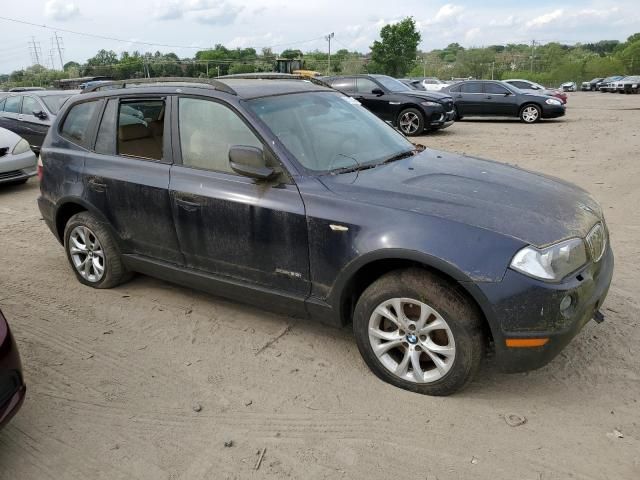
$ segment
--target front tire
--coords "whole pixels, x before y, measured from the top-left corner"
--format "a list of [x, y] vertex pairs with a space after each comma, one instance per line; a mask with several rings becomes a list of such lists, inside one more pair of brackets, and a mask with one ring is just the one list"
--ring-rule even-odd
[[131, 275], [124, 266], [114, 240], [106, 227], [88, 212], [81, 212], [71, 217], [65, 228], [64, 235], [64, 245], [68, 260], [78, 280], [82, 283], [91, 287], [103, 289], [115, 287], [129, 279]]
[[421, 135], [424, 130], [424, 116], [422, 112], [414, 108], [408, 108], [401, 112], [398, 118], [398, 128], [407, 136], [414, 136]]
[[524, 123], [531, 124], [535, 123], [539, 121], [541, 117], [541, 109], [536, 105], [532, 104], [528, 104], [523, 106], [520, 112], [520, 118]]
[[388, 273], [377, 280], [364, 291], [357, 303], [354, 314], [353, 327], [358, 347], [363, 359], [376, 376], [384, 381], [400, 388], [427, 395], [444, 396], [457, 392], [473, 378], [479, 368], [485, 348], [485, 336], [482, 329], [482, 320], [477, 310], [455, 285], [427, 271], [415, 268]]

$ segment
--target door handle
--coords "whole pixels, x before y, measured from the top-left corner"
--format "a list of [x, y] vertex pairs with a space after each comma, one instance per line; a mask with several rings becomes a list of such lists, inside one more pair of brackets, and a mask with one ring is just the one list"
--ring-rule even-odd
[[96, 178], [92, 178], [88, 180], [89, 187], [98, 192], [103, 192], [107, 189], [107, 185], [104, 183], [99, 182]]
[[492, 97], [493, 96], [489, 95], [485, 98], [490, 99], [492, 99]]
[[177, 198], [175, 199], [177, 206], [189, 212], [193, 212], [197, 210], [201, 207], [201, 204], [183, 199], [181, 198]]
[[455, 97], [457, 98], [463, 98], [463, 95], [460, 94]]
[[17, 120], [21, 121], [25, 120], [24, 119], [23, 115], [18, 115], [17, 118]]

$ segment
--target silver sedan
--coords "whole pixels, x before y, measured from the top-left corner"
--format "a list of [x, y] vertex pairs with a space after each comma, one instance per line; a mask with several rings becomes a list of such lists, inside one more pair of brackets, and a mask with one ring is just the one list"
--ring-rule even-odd
[[37, 173], [37, 159], [28, 142], [16, 134], [3, 128], [0, 128], [0, 184], [19, 184], [25, 182]]

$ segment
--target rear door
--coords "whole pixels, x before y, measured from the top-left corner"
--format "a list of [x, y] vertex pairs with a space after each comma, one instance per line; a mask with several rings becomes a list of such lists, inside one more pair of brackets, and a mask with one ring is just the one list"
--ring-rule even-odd
[[305, 210], [299, 191], [284, 170], [277, 180], [268, 182], [260, 181], [236, 174], [229, 166], [228, 153], [232, 145], [254, 146], [263, 149], [270, 165], [282, 168], [268, 148], [238, 112], [226, 104], [210, 98], [183, 96], [177, 99], [174, 141], [181, 164], [176, 163], [172, 168], [170, 190], [176, 228], [180, 244], [187, 266], [226, 278], [306, 297], [309, 291], [308, 243]]
[[457, 109], [460, 116], [469, 115], [480, 115], [485, 113], [483, 102], [483, 98], [484, 94], [481, 82], [468, 81], [461, 84], [459, 91], [453, 94]]
[[36, 150], [40, 148], [48, 131], [50, 122], [50, 118], [40, 118], [33, 114], [42, 112], [46, 114], [46, 110], [36, 96], [24, 95], [22, 103], [21, 114], [18, 118], [21, 123], [20, 127], [23, 133], [22, 135], [29, 143]]
[[162, 260], [178, 265], [183, 264], [173, 223], [168, 188], [172, 157], [169, 130], [169, 117], [167, 113], [170, 103], [166, 97], [152, 96], [138, 96], [124, 99], [112, 98], [106, 102], [96, 137], [94, 148], [86, 155], [84, 174], [85, 191], [89, 202], [99, 208], [120, 238], [124, 253], [131, 253]]

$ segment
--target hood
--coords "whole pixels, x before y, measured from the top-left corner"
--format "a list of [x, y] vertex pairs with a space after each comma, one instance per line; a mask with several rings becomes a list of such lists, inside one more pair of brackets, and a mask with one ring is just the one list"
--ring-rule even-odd
[[8, 148], [11, 150], [20, 141], [21, 137], [13, 132], [4, 128], [0, 128], [0, 149]]
[[452, 99], [451, 95], [447, 93], [443, 93], [432, 91], [416, 91], [410, 90], [408, 91], [400, 92], [404, 95], [421, 99], [434, 101], [438, 102], [451, 101]]
[[374, 168], [343, 174], [322, 176], [321, 181], [335, 194], [357, 201], [438, 217], [486, 229], [521, 240], [525, 243], [542, 246], [575, 236], [584, 237], [602, 217], [601, 207], [587, 192], [567, 182], [497, 162], [427, 149], [418, 155]]

